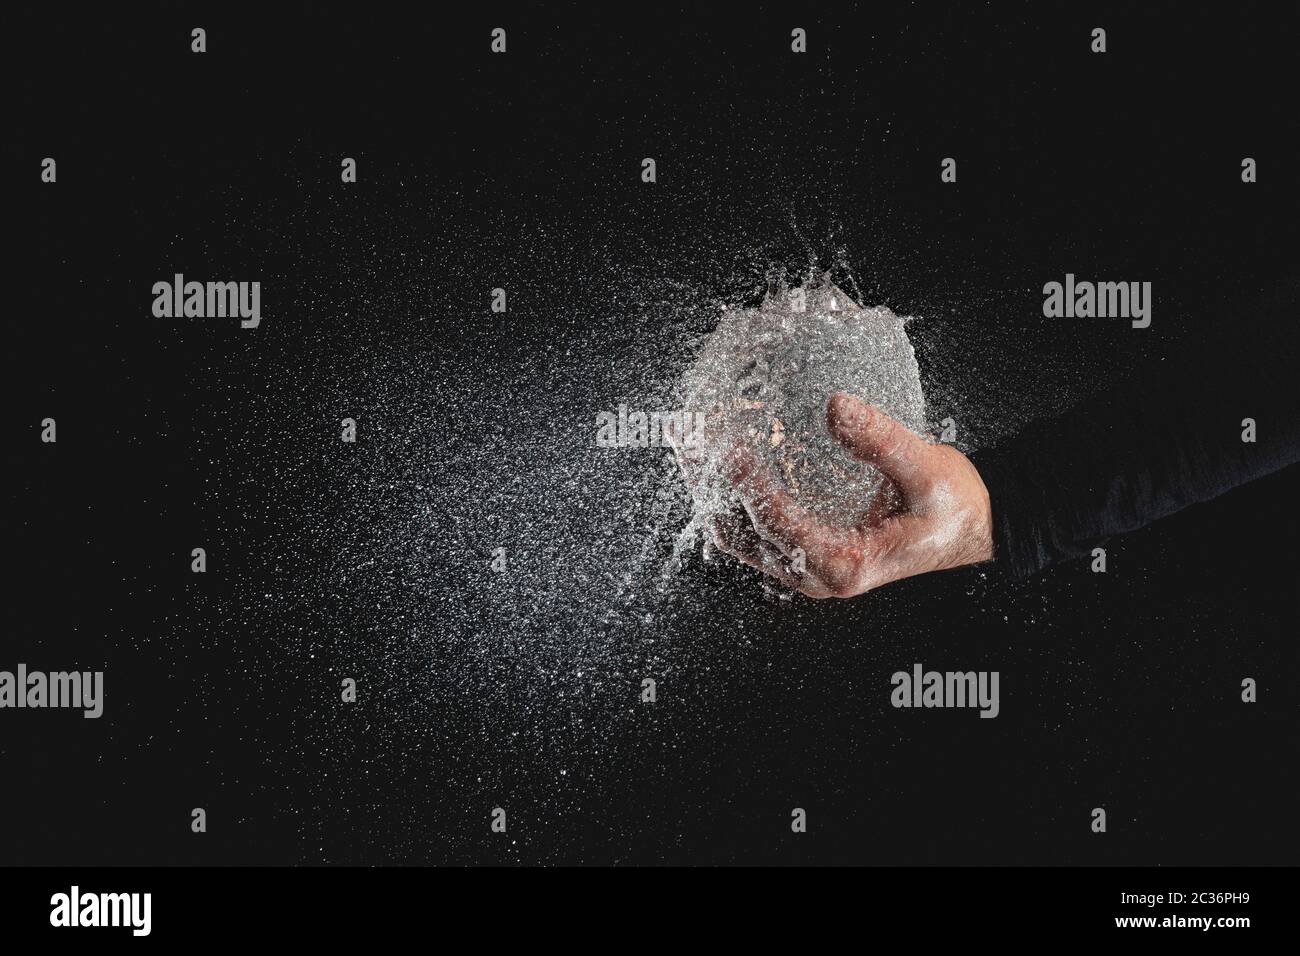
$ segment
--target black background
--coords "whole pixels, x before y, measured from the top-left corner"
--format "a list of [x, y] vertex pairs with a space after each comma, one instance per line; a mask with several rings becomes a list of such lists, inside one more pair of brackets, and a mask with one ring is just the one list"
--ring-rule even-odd
[[[531, 355], [605, 334], [559, 314], [576, 299], [599, 312], [618, 296], [569, 285], [557, 270], [582, 256], [520, 244], [512, 230], [554, 218], [565, 236], [598, 235], [612, 260], [677, 272], [721, 298], [750, 286], [711, 268], [746, 243], [797, 269], [806, 261], [792, 218], [827, 266], [844, 247], [870, 300], [935, 318], [917, 342], [937, 419], [982, 402], [972, 444], [1000, 437], [984, 383], [998, 383], [1014, 421], [1069, 403], [1213, 332], [1251, 327], [1232, 302], [1296, 273], [1292, 18], [1250, 3], [1194, 14], [1178, 6], [933, 8], [686, 10], [650, 8], [417, 10], [268, 8], [249, 18], [175, 4], [92, 15], [21, 12], [9, 26], [8, 87], [19, 108], [5, 144], [10, 254], [6, 347], [9, 586], [1, 666], [107, 671], [107, 716], [6, 711], [0, 718], [0, 864], [201, 864], [327, 862], [1277, 864], [1296, 860], [1295, 468], [1117, 541], [1105, 577], [1071, 565], [1018, 585], [962, 572], [896, 584], [891, 655], [864, 641], [866, 608], [824, 603], [768, 615], [738, 572], [731, 608], [772, 639], [742, 650], [766, 684], [692, 673], [690, 703], [664, 706], [616, 739], [558, 802], [537, 756], [484, 747], [481, 737], [395, 748], [377, 711], [325, 721], [312, 701], [327, 677], [269, 623], [216, 613], [236, 587], [223, 573], [189, 574], [189, 549], [206, 528], [239, 527], [229, 558], [273, 588], [282, 570], [260, 564], [281, 513], [312, 499], [311, 483], [257, 488], [244, 516], [223, 482], [253, 447], [263, 476], [284, 447], [265, 427], [235, 442], [241, 394], [310, 392], [313, 380], [294, 354], [347, 356], [355, 336], [407, 336], [374, 318], [292, 310], [268, 281], [260, 330], [153, 319], [149, 287], [179, 270], [215, 277], [287, 276], [301, 291], [332, 263], [363, 255], [379, 286], [413, 281], [397, 253], [472, 235], [471, 254], [434, 274], [429, 323], [419, 332], [472, 377], [502, 383]], [[888, 674], [913, 662], [1003, 671], [1001, 718], [888, 709]], [[1154, 281], [1156, 318], [1142, 339], [1123, 322], [1044, 323], [1040, 288], [1067, 273]], [[510, 782], [514, 851], [488, 833], [487, 813], [502, 797], [475, 785], [480, 766]], [[503, 268], [523, 291], [512, 303], [528, 325], [514, 328], [487, 315], [485, 294]], [[296, 739], [325, 722], [335, 742], [314, 761]], [[368, 253], [348, 245], [351, 221], [370, 238], [387, 221], [388, 246]], [[324, 605], [299, 622], [305, 635], [349, 619]], [[344, 194], [337, 162], [356, 156], [362, 180]], [[943, 156], [959, 157], [959, 185], [938, 182]], [[189, 833], [192, 806], [209, 807], [210, 833]], [[809, 809], [809, 833], [789, 833], [790, 807]], [[1109, 53], [1089, 54], [1091, 27], [1107, 27]], [[508, 55], [489, 54], [489, 30], [508, 29]], [[789, 53], [791, 27], [808, 29], [810, 53]], [[189, 53], [190, 28], [206, 27], [209, 53]], [[659, 183], [640, 183], [641, 157], [658, 158]], [[1244, 155], [1259, 160], [1260, 183], [1239, 182]], [[1239, 702], [1244, 676], [1260, 681], [1259, 704]], [[1089, 832], [1092, 807], [1108, 808], [1109, 833]], [[42, 157], [58, 158], [58, 184], [39, 182]], [[58, 445], [41, 444], [38, 422], [58, 419]], [[365, 785], [337, 789], [334, 778], [365, 767]], [[410, 215], [412, 194], [428, 199], [428, 218]], [[469, 301], [482, 320], [466, 324], [455, 306]], [[303, 424], [306, 404], [286, 415], [286, 431]]]

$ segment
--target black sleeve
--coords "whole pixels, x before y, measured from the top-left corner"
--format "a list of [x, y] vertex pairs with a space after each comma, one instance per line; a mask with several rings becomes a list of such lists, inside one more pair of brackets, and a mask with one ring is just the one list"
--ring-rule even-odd
[[[1207, 338], [1189, 356], [1148, 371], [1138, 380], [1055, 419], [1036, 421], [1008, 442], [970, 455], [990, 492], [994, 529], [995, 562], [1016, 577], [1028, 577], [1059, 561], [1084, 555], [1106, 538], [1128, 532], [1300, 460], [1300, 389], [1297, 385], [1296, 325], [1300, 322], [1300, 284], [1290, 283], [1235, 311], [1236, 335]], [[1255, 420], [1255, 442], [1242, 440], [1247, 418]]]

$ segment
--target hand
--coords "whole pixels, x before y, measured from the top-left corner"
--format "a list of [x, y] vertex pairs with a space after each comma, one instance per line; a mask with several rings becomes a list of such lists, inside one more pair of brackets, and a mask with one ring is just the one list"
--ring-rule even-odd
[[711, 529], [717, 547], [810, 597], [852, 597], [904, 577], [992, 560], [993, 554], [991, 511], [988, 491], [972, 462], [951, 446], [930, 443], [876, 408], [848, 394], [837, 393], [828, 404], [828, 430], [853, 456], [878, 468], [886, 478], [886, 487], [877, 495], [867, 516], [854, 527], [835, 527], [822, 522], [767, 479], [754, 456], [738, 447], [731, 457], [730, 474], [745, 511], [716, 519]]

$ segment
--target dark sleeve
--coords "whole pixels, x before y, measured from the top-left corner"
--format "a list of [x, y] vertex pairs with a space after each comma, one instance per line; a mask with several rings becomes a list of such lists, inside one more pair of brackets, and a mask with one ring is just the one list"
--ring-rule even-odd
[[[1179, 361], [1158, 363], [1135, 381], [1055, 419], [1037, 421], [1003, 444], [970, 455], [990, 492], [994, 528], [995, 562], [1016, 577], [1028, 577], [1059, 561], [1088, 554], [1100, 541], [1135, 529], [1300, 460], [1300, 412], [1295, 329], [1300, 320], [1300, 285], [1289, 284], [1237, 310], [1241, 334], [1208, 337]], [[1255, 442], [1242, 441], [1247, 417], [1255, 422]]]

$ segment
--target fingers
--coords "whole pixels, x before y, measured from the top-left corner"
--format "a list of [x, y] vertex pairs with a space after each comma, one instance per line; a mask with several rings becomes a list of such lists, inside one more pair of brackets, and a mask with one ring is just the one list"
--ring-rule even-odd
[[735, 468], [733, 473], [745, 511], [762, 541], [779, 548], [781, 555], [793, 562], [784, 575], [772, 574], [813, 597], [846, 596], [862, 592], [860, 581], [863, 571], [863, 534], [856, 528], [844, 529], [825, 524], [795, 501], [791, 494], [773, 485], [746, 449], [735, 452]]
[[827, 422], [832, 436], [857, 458], [878, 468], [898, 485], [905, 496], [912, 497], [924, 491], [930, 475], [933, 449], [920, 437], [878, 409], [846, 393], [836, 393], [828, 403]]
[[830, 595], [816, 579], [804, 574], [793, 565], [787, 565], [785, 556], [776, 545], [762, 538], [755, 529], [746, 511], [738, 506], [735, 510], [713, 517], [708, 524], [708, 530], [714, 544], [720, 550], [790, 588], [813, 597], [824, 597]]
[[690, 447], [674, 429], [668, 435], [679, 465], [699, 503], [711, 511], [716, 508], [707, 489], [707, 472], [719, 467], [723, 475], [742, 495], [735, 498], [732, 509], [713, 513], [706, 521], [705, 528], [714, 547], [790, 587], [816, 598], [827, 595], [816, 581], [787, 565], [787, 549], [793, 553], [795, 539], [790, 533], [780, 537], [769, 531], [760, 532], [743, 497], [744, 489], [756, 487], [762, 480], [757, 462], [743, 445], [735, 445], [719, 460]]
[[815, 560], [824, 549], [839, 542], [844, 532], [824, 524], [799, 505], [789, 493], [775, 486], [765, 475], [752, 454], [741, 446], [733, 452], [731, 475], [746, 511], [759, 535], [775, 544], [789, 557], [800, 548], [810, 560]]
[[826, 524], [771, 479], [752, 451], [741, 443], [732, 447], [721, 463], [721, 469], [738, 493], [731, 510], [713, 516], [707, 526], [716, 547], [793, 589], [813, 597], [849, 597], [904, 576], [911, 549], [907, 544], [916, 535], [915, 517], [897, 512], [897, 498], [889, 478], [873, 500], [873, 517], [858, 527], [842, 528]]
[[787, 564], [784, 558], [773, 545], [765, 543], [756, 556], [747, 556], [737, 555], [738, 560], [754, 568], [763, 574], [774, 579], [790, 589], [799, 591], [810, 597], [819, 598], [831, 596], [831, 592], [814, 576], [805, 572], [799, 572]]
[[760, 561], [763, 554], [763, 541], [753, 527], [744, 509], [738, 506], [731, 511], [711, 517], [707, 523], [707, 530], [715, 546], [720, 550], [746, 561]]

